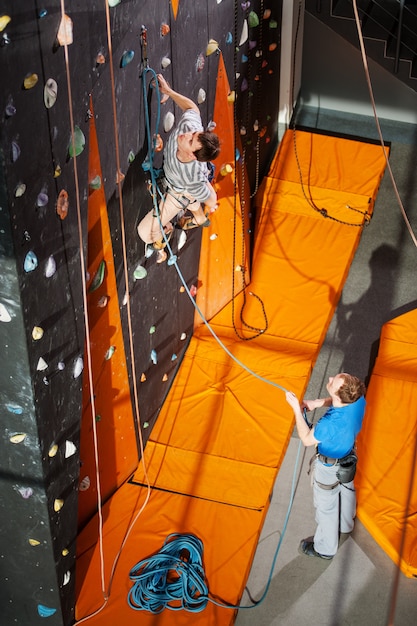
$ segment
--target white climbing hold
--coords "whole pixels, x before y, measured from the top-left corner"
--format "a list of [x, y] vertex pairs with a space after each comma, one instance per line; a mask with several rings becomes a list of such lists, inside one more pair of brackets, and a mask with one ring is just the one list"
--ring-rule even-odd
[[83, 361], [82, 357], [77, 357], [77, 358], [74, 363], [73, 378], [75, 379], [79, 377], [83, 370]]
[[65, 458], [69, 458], [70, 457], [76, 453], [77, 449], [75, 445], [72, 441], [67, 440], [65, 443]]
[[162, 62], [161, 60], [161, 65], [163, 69], [165, 69], [171, 64], [171, 60], [167, 57], [163, 57]]
[[174, 124], [175, 120], [175, 118], [172, 112], [167, 112], [164, 118], [164, 128], [165, 132], [169, 132], [172, 128]]
[[43, 371], [47, 369], [48, 368], [48, 364], [46, 362], [43, 358], [44, 357], [40, 357], [38, 361], [37, 368], [38, 371]]
[[55, 274], [56, 270], [56, 263], [54, 258], [51, 254], [48, 259], [46, 264], [45, 271], [45, 277], [49, 278], [53, 276]]
[[206, 93], [204, 89], [200, 88], [198, 94], [197, 101], [198, 99], [198, 104], [201, 104], [205, 102], [206, 98]]
[[243, 25], [241, 36], [239, 43], [239, 46], [243, 45], [247, 40], [248, 38], [248, 23], [246, 19], [245, 18]]
[[182, 249], [182, 248], [185, 244], [187, 240], [187, 235], [185, 231], [183, 230], [181, 230], [181, 231], [178, 242], [178, 250]]
[[0, 321], [5, 322], [9, 322], [11, 321], [11, 317], [8, 311], [5, 306], [1, 303], [0, 304]]

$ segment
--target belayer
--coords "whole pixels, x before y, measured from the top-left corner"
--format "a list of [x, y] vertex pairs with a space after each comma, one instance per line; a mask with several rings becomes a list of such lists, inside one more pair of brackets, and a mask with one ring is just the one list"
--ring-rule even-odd
[[[211, 223], [207, 216], [217, 208], [217, 194], [209, 181], [211, 170], [208, 164], [220, 154], [220, 139], [215, 133], [204, 130], [198, 106], [190, 99], [173, 90], [160, 73], [157, 77], [160, 92], [169, 97], [182, 109], [183, 113], [178, 124], [169, 137], [164, 152], [162, 190], [164, 195], [159, 204], [159, 219], [154, 207], [138, 224], [138, 234], [148, 247], [158, 252], [157, 262], [162, 263], [167, 257], [165, 250], [166, 243], [161, 230], [161, 224], [168, 240], [174, 228], [172, 221], [179, 214], [177, 226], [185, 230], [201, 226], [207, 226]], [[190, 216], [184, 215], [185, 211], [190, 211]]]
[[[356, 377], [346, 373], [341, 373], [329, 378], [326, 388], [330, 397], [313, 400], [305, 400], [300, 404], [296, 396], [291, 392], [286, 392], [286, 399], [294, 411], [298, 435], [305, 446], [316, 445], [316, 457], [314, 465], [313, 488], [317, 527], [314, 536], [302, 540], [300, 544], [300, 553], [331, 560], [336, 553], [339, 543], [339, 533], [349, 533], [353, 530], [356, 511], [356, 497], [353, 480], [356, 469], [355, 439], [361, 428], [365, 410], [365, 385]], [[309, 411], [321, 407], [329, 407], [321, 419], [311, 428], [304, 419], [302, 413], [304, 409]]]

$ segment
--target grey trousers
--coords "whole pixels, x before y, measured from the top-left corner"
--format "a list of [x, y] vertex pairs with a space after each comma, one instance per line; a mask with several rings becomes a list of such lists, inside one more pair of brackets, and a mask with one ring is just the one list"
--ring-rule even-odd
[[356, 495], [353, 481], [343, 485], [339, 484], [332, 489], [325, 489], [318, 484], [331, 485], [337, 482], [336, 473], [339, 465], [326, 466], [316, 458], [314, 465], [313, 484], [314, 503], [316, 515], [317, 528], [314, 537], [314, 548], [318, 553], [329, 556], [336, 554], [339, 542], [339, 532], [348, 533], [353, 530], [356, 511]]

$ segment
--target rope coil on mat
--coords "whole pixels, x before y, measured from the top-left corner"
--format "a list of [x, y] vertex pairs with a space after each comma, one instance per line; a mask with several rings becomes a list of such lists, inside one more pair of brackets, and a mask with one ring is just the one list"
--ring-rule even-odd
[[128, 605], [135, 610], [146, 610], [154, 614], [159, 614], [166, 608], [174, 611], [185, 610], [191, 612], [199, 612], [205, 609], [208, 601], [208, 588], [206, 584], [203, 563], [203, 542], [193, 535], [172, 534], [167, 537], [161, 550], [156, 554], [139, 562], [130, 572], [129, 577], [135, 582], [128, 594]]

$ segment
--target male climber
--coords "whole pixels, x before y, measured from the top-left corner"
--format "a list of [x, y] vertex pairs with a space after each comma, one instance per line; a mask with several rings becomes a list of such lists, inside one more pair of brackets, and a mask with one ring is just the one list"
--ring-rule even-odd
[[[164, 153], [163, 171], [164, 175], [163, 187], [166, 192], [159, 204], [159, 220], [154, 208], [142, 219], [138, 226], [138, 234], [148, 247], [158, 251], [157, 262], [161, 263], [168, 258], [164, 249], [166, 244], [161, 229], [161, 223], [168, 240], [173, 230], [172, 219], [181, 212], [177, 225], [184, 230], [210, 224], [208, 214], [217, 208], [217, 195], [209, 180], [209, 169], [207, 163], [215, 159], [220, 154], [220, 140], [214, 132], [204, 131], [199, 110], [196, 104], [190, 99], [173, 90], [160, 73], [158, 80], [160, 92], [169, 97], [182, 109], [183, 113], [177, 126], [168, 139]], [[191, 216], [183, 215], [186, 210], [191, 211]]]

